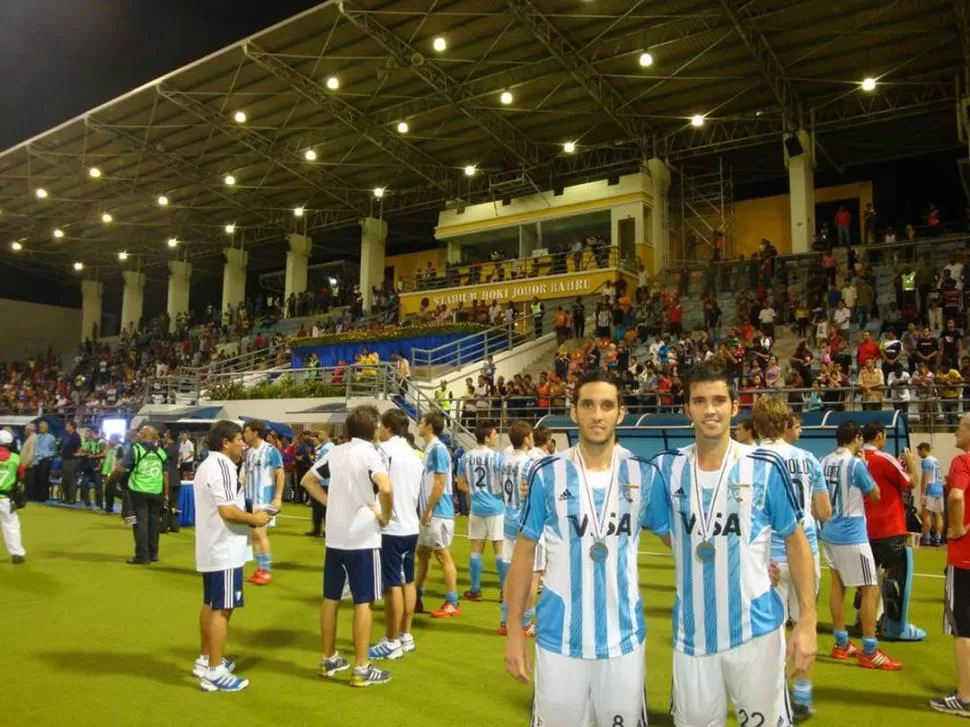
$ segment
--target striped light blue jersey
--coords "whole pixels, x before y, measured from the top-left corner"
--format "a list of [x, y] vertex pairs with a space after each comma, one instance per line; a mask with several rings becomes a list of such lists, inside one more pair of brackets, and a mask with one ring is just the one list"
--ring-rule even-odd
[[535, 542], [544, 536], [547, 560], [543, 595], [538, 606], [537, 645], [547, 651], [575, 658], [606, 659], [628, 654], [644, 642], [646, 630], [638, 579], [638, 545], [644, 498], [650, 493], [643, 487], [651, 467], [644, 461], [617, 447], [613, 488], [609, 487], [611, 473], [586, 473], [597, 513], [605, 513], [604, 540], [609, 552], [604, 562], [596, 563], [590, 556], [590, 548], [595, 544], [593, 517], [581, 476], [573, 458], [573, 449], [543, 458], [531, 471], [528, 495], [521, 516], [521, 535]]
[[503, 455], [493, 450], [482, 447], [465, 453], [459, 464], [459, 472], [467, 481], [471, 495], [471, 514], [480, 517], [489, 517], [504, 514], [501, 474], [503, 463]]
[[922, 464], [922, 471], [927, 474], [927, 482], [924, 495], [930, 497], [942, 497], [944, 494], [944, 481], [942, 471], [938, 459], [930, 455], [923, 459]]
[[264, 440], [258, 448], [250, 448], [247, 452], [243, 469], [243, 477], [245, 485], [245, 496], [255, 506], [261, 506], [270, 505], [275, 496], [276, 482], [276, 471], [283, 467], [282, 455], [278, 449]]
[[430, 500], [434, 485], [435, 474], [444, 474], [444, 489], [432, 513], [433, 517], [449, 519], [454, 519], [454, 512], [452, 470], [451, 457], [447, 447], [435, 436], [427, 445], [424, 450], [424, 472], [420, 500], [420, 511], [424, 512]]
[[674, 649], [686, 654], [699, 656], [723, 652], [778, 629], [784, 621], [784, 607], [769, 578], [770, 544], [772, 532], [786, 538], [796, 531], [803, 513], [788, 473], [777, 457], [750, 446], [734, 443], [729, 451], [724, 482], [714, 503], [714, 483], [700, 487], [704, 509], [715, 513], [710, 538], [716, 549], [713, 559], [704, 563], [696, 554], [696, 547], [702, 543], [693, 479], [695, 457], [694, 444], [677, 451], [662, 452], [651, 459], [654, 468], [649, 486], [653, 489], [642, 524], [660, 536], [670, 538], [675, 563], [676, 595], [672, 618]]
[[500, 476], [504, 505], [504, 537], [509, 540], [515, 540], [518, 535], [520, 527], [520, 517], [524, 498], [521, 495], [522, 486], [527, 480], [533, 468], [535, 462], [525, 450], [514, 450], [503, 455], [503, 463]]
[[[317, 456], [317, 463], [318, 463], [325, 459], [330, 452], [334, 449], [335, 445], [333, 441], [329, 440], [320, 446]], [[330, 482], [330, 478], [321, 479], [321, 486], [325, 489], [329, 488]]]
[[[803, 512], [802, 523], [806, 536], [810, 543], [813, 555], [818, 555], [818, 535], [817, 524], [812, 512], [812, 500], [814, 495], [828, 492], [821, 465], [817, 458], [812, 453], [781, 440], [762, 443], [759, 449], [774, 453], [780, 457], [789, 474]], [[787, 562], [787, 555], [784, 538], [773, 532], [771, 543], [771, 560], [777, 562]]]
[[832, 505], [832, 516], [824, 526], [822, 532], [823, 541], [836, 545], [859, 544], [867, 543], [866, 517], [863, 496], [877, 487], [864, 461], [846, 449], [840, 448], [823, 458], [821, 462]]

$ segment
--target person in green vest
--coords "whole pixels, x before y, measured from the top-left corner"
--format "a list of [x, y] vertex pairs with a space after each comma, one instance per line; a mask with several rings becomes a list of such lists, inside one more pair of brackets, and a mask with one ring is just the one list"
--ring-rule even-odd
[[13, 435], [4, 429], [0, 434], [0, 527], [5, 547], [11, 555], [13, 564], [20, 564], [24, 562], [26, 554], [22, 544], [20, 523], [13, 497], [14, 491], [18, 484], [24, 478], [25, 468], [18, 454], [13, 452]]
[[109, 439], [100, 468], [101, 481], [98, 490], [99, 504], [106, 514], [113, 514], [117, 484], [110, 479], [117, 457], [118, 450], [121, 444], [121, 437], [117, 434], [112, 434]]
[[[82, 475], [82, 497], [84, 504], [88, 509], [93, 510], [96, 503], [100, 501], [100, 481], [99, 474], [101, 465], [105, 455], [106, 442], [96, 429], [87, 429], [82, 444], [80, 460]], [[96, 494], [93, 501], [90, 495], [92, 488]]]
[[117, 478], [128, 474], [128, 488], [131, 506], [135, 519], [133, 530], [135, 545], [135, 555], [127, 559], [127, 564], [142, 565], [158, 561], [158, 552], [161, 514], [167, 502], [169, 490], [168, 474], [166, 466], [167, 457], [164, 449], [160, 444], [158, 431], [152, 425], [145, 425], [139, 431], [137, 439], [125, 452], [121, 461], [117, 462], [112, 477]]

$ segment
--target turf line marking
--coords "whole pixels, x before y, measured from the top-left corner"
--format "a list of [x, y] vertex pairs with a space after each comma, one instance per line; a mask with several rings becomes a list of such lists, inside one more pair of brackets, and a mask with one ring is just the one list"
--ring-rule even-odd
[[[653, 557], [660, 557], [671, 558], [670, 552], [659, 552], [640, 550], [638, 554]], [[946, 575], [940, 574], [934, 574], [914, 572], [915, 576], [934, 579], [944, 579]], [[302, 516], [283, 515], [281, 514], [276, 517], [303, 520], [307, 521], [312, 519]], [[456, 533], [456, 537], [462, 537], [467, 539], [467, 534]], [[825, 564], [824, 567], [829, 568]]]

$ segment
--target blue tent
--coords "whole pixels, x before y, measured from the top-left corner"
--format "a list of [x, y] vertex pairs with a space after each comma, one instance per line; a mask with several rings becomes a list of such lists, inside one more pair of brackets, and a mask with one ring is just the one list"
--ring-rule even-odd
[[[874, 420], [885, 427], [887, 438], [886, 451], [898, 457], [909, 444], [909, 434], [905, 414], [897, 411], [865, 412], [860, 411], [848, 412], [829, 411], [825, 412], [807, 412], [802, 415], [802, 435], [797, 445], [821, 458], [835, 449], [835, 430], [842, 421], [853, 420], [862, 425]], [[664, 449], [673, 449], [689, 445], [694, 441], [693, 430], [685, 416], [677, 414], [647, 414], [628, 416], [625, 422], [617, 428], [617, 435], [622, 445], [640, 456], [649, 457]], [[541, 419], [538, 424], [547, 426], [555, 432], [565, 432], [572, 446], [577, 441], [577, 426], [566, 416], [548, 416]], [[735, 417], [735, 422], [748, 416]]]

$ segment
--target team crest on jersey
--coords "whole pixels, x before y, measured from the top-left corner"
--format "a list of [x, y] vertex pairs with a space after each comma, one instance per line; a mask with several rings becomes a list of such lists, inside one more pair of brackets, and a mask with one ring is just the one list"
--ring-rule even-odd
[[633, 495], [632, 490], [637, 488], [637, 485], [626, 484], [619, 484], [619, 493], [629, 505], [633, 503]]
[[729, 483], [728, 488], [728, 497], [734, 502], [738, 504], [742, 504], [746, 496], [746, 493], [750, 491], [751, 485], [747, 483]]

